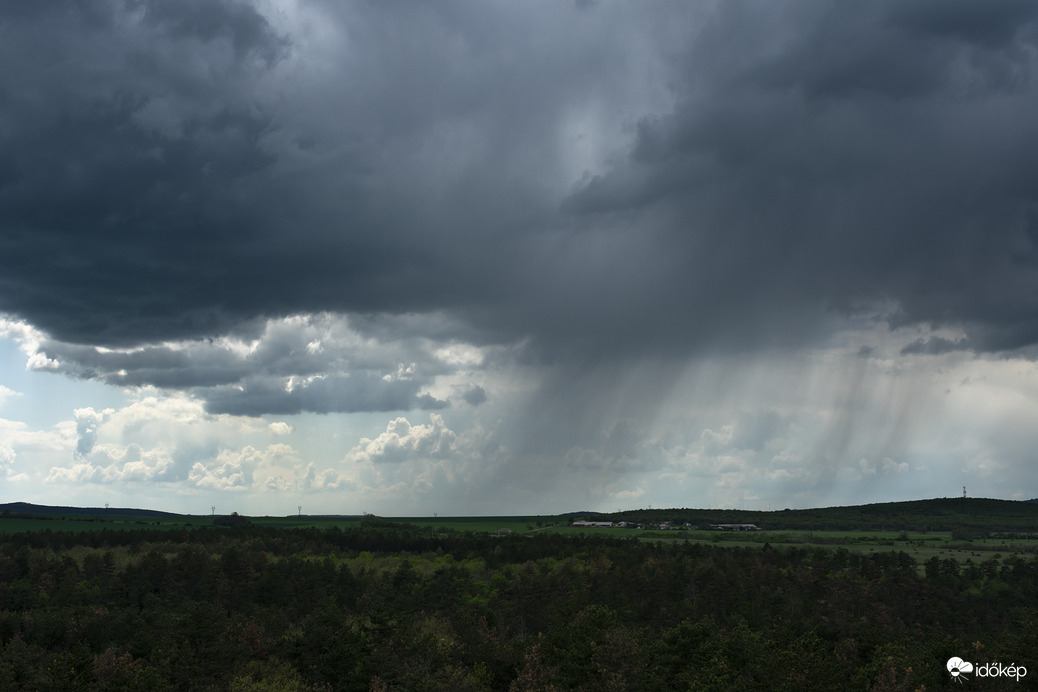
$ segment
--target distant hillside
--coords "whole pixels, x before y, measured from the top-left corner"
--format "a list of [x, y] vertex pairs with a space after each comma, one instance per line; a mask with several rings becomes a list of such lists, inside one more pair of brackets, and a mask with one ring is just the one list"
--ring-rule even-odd
[[78, 516], [115, 516], [152, 517], [159, 518], [164, 517], [173, 518], [187, 516], [179, 514], [154, 510], [130, 508], [90, 508], [38, 505], [21, 502], [0, 504], [0, 512], [6, 511], [13, 515], [55, 515]]
[[1038, 503], [1030, 501], [1015, 501], [980, 498], [960, 498], [956, 497], [912, 501], [811, 509], [766, 511], [738, 510], [672, 509], [634, 510], [615, 513], [587, 514], [588, 519], [596, 517], [642, 522], [690, 523], [699, 527], [714, 523], [753, 523], [770, 530], [881, 530], [948, 531], [959, 529], [986, 531], [1015, 531], [1038, 532]]
[[[956, 497], [826, 508], [766, 511], [686, 508], [632, 510], [614, 513], [568, 512], [558, 517], [577, 517], [589, 520], [630, 521], [640, 523], [666, 522], [704, 527], [721, 523], [751, 523], [767, 530], [821, 531], [826, 530], [944, 531], [1011, 532], [1038, 533], [1038, 500], [1016, 501], [980, 498], [962, 498]], [[0, 511], [12, 516], [30, 517], [43, 515], [100, 517], [185, 518], [193, 516], [140, 508], [90, 508], [38, 505], [21, 502], [0, 504]]]

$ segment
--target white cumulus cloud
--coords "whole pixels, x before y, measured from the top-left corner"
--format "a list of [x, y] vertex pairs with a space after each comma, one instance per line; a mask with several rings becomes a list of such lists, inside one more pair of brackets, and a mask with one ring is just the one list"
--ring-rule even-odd
[[347, 453], [346, 459], [353, 462], [394, 463], [417, 458], [442, 458], [454, 452], [457, 435], [445, 425], [442, 416], [431, 413], [429, 425], [412, 425], [405, 417], [398, 417], [388, 424], [385, 432], [374, 439], [362, 438], [358, 444]]

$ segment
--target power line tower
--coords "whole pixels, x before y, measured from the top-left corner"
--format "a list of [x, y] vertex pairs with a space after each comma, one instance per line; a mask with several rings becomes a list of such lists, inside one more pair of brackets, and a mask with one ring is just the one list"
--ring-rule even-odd
[[966, 491], [966, 486], [963, 486], [963, 494], [962, 496], [964, 500], [967, 496]]
[[301, 505], [299, 505], [298, 508], [298, 516], [301, 517]]
[[215, 512], [216, 506], [212, 506], [211, 508], [212, 512], [212, 515], [215, 516]]

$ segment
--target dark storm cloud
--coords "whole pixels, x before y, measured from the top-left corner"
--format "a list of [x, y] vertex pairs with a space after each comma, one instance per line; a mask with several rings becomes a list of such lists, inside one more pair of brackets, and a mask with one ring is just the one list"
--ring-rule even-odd
[[469, 389], [465, 391], [462, 397], [466, 402], [472, 406], [477, 406], [487, 401], [488, 397], [486, 390], [482, 387], [478, 385], [474, 385]]
[[141, 386], [150, 385], [163, 388], [182, 389], [214, 386], [238, 382], [255, 367], [256, 363], [247, 363], [226, 352], [202, 354], [179, 350], [165, 346], [151, 346], [130, 352], [100, 351], [92, 347], [49, 342], [43, 345], [39, 352], [51, 360], [61, 364], [58, 369], [66, 374], [83, 379], [93, 379], [123, 386]]
[[127, 349], [115, 349], [66, 343], [52, 339], [21, 339], [32, 342], [32, 356], [46, 370], [123, 387], [155, 387], [185, 391], [204, 401], [209, 412], [246, 415], [410, 410], [439, 410], [451, 404], [424, 391], [437, 376], [453, 374], [458, 367], [435, 355], [452, 344], [409, 335], [407, 318], [393, 320], [400, 328], [395, 336], [387, 333], [376, 339], [350, 327], [346, 319], [325, 315], [274, 320], [244, 331], [249, 337], [195, 340]]
[[349, 374], [318, 378], [289, 389], [279, 380], [268, 378], [251, 378], [240, 385], [215, 388], [204, 393], [207, 412], [215, 414], [251, 415], [256, 416], [265, 414], [290, 415], [306, 411], [347, 413], [367, 411], [397, 411], [418, 408], [440, 408], [438, 401], [428, 396], [420, 396], [416, 393], [423, 383], [412, 380], [388, 380], [366, 371]]
[[[222, 333], [245, 319], [325, 310], [390, 313], [469, 309], [486, 312], [510, 288], [491, 278], [506, 273], [509, 246], [522, 242], [521, 233], [542, 227], [555, 166], [550, 131], [582, 73], [612, 69], [592, 44], [560, 67], [557, 54], [571, 49], [561, 28], [540, 32], [553, 49], [534, 53], [521, 32], [538, 28], [533, 18], [503, 7], [394, 5], [305, 7], [317, 16], [306, 31], [330, 30], [327, 42], [283, 36], [247, 2], [174, 4], [101, 2], [19, 12], [5, 4], [4, 78], [0, 89], [5, 115], [0, 135], [6, 154], [0, 194], [0, 308], [23, 317], [63, 341], [118, 345]], [[545, 78], [553, 71], [565, 78], [554, 85]]]
[[[710, 8], [688, 3], [436, 3], [309, 4], [268, 13], [248, 2], [113, 2], [5, 4], [1, 9], [0, 162], [0, 306], [67, 344], [129, 346], [225, 334], [260, 318], [327, 311], [371, 316], [370, 333], [394, 329], [390, 315], [426, 315], [435, 339], [526, 344], [526, 357], [597, 373], [607, 359], [806, 343], [827, 327], [826, 316], [888, 306], [891, 326], [961, 324], [973, 350], [1010, 350], [1038, 342], [1038, 87], [1034, 84], [1038, 31], [1033, 3], [722, 3]], [[283, 390], [262, 380], [245, 387], [263, 410], [309, 410], [323, 402], [340, 407], [435, 406], [411, 386], [349, 388], [333, 378], [274, 403]], [[213, 410], [247, 412], [240, 389], [210, 400]], [[142, 365], [125, 376], [175, 387]], [[139, 359], [190, 358], [151, 345]], [[99, 355], [79, 352], [85, 377]], [[164, 368], [192, 386], [189, 368]]]
[[963, 351], [971, 348], [969, 340], [965, 337], [954, 340], [936, 336], [925, 339], [918, 339], [903, 347], [900, 352], [903, 355], [917, 355], [921, 354], [932, 355], [938, 355], [958, 351]]
[[731, 331], [731, 321], [765, 326], [768, 339], [778, 334], [774, 316], [785, 319], [812, 302], [851, 313], [870, 303], [893, 302], [898, 307], [887, 317], [892, 325], [964, 323], [975, 349], [1007, 349], [1031, 343], [1036, 309], [1035, 237], [1031, 229], [1038, 192], [1037, 121], [1029, 115], [1038, 105], [1032, 80], [1038, 36], [1032, 13], [1016, 3], [994, 4], [973, 32], [943, 17], [944, 3], [915, 4], [907, 15], [900, 4], [837, 5], [829, 3], [800, 3], [779, 8], [726, 3], [682, 61], [679, 97], [673, 112], [642, 118], [629, 161], [584, 182], [568, 204], [574, 214], [605, 219], [633, 216], [641, 221], [666, 218], [644, 234], [679, 258], [683, 276], [668, 276], [664, 283], [683, 298], [688, 314], [702, 319], [698, 329]]
[[283, 57], [287, 42], [275, 34], [265, 18], [247, 4], [235, 2], [214, 2], [210, 0], [187, 0], [174, 3], [148, 3], [142, 7], [144, 24], [155, 27], [160, 34], [166, 34], [187, 41], [196, 41], [207, 44], [223, 39], [229, 41], [236, 60], [257, 59], [269, 65]]
[[252, 8], [234, 3], [54, 3], [28, 16], [2, 16], [6, 73], [0, 92], [5, 114], [1, 136], [7, 165], [0, 184], [0, 251], [4, 256], [0, 306], [28, 317], [57, 336], [76, 341], [137, 342], [220, 327], [234, 300], [225, 294], [215, 299], [220, 283], [242, 279], [240, 265], [226, 253], [232, 245], [254, 241], [258, 217], [249, 198], [249, 177], [273, 163], [259, 141], [272, 125], [268, 115], [233, 96], [235, 80], [248, 80], [275, 60], [283, 43]]
[[956, 39], [969, 43], [985, 44], [995, 46], [1004, 45], [1013, 39], [1021, 28], [1034, 29], [1029, 25], [1038, 13], [1038, 6], [1028, 0], [999, 0], [995, 2], [978, 4], [967, 0], [925, 0], [918, 2], [892, 4], [889, 13], [890, 23], [921, 35]]
[[417, 408], [421, 410], [440, 410], [446, 408], [450, 405], [448, 400], [440, 400], [429, 394], [422, 394], [417, 396], [413, 402], [409, 402], [407, 408]]

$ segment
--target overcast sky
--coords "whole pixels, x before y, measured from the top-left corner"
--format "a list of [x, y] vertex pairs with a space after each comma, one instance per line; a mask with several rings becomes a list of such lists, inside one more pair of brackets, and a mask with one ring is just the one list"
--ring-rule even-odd
[[0, 458], [0, 501], [150, 507], [184, 513], [376, 513], [395, 516], [542, 513], [646, 507], [810, 507], [961, 495], [1024, 499], [1038, 495], [1038, 4], [1027, 0], [705, 2], [593, 0], [451, 1], [22, 0], [0, 3]]

